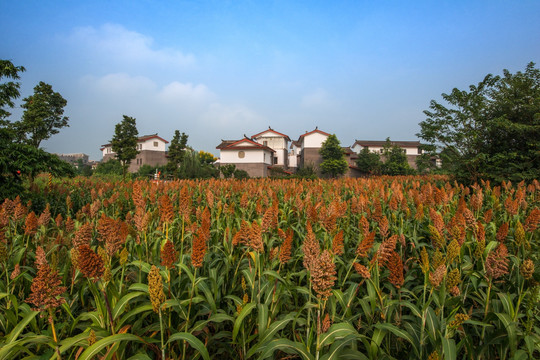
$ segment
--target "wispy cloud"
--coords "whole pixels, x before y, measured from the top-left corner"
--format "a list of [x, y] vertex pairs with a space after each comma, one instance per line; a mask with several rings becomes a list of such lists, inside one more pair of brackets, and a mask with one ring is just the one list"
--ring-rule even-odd
[[106, 57], [112, 61], [123, 63], [145, 63], [164, 66], [173, 66], [184, 67], [194, 64], [196, 60], [194, 54], [185, 54], [178, 50], [167, 48], [155, 48], [153, 38], [142, 34], [135, 31], [129, 30], [118, 24], [105, 24], [97, 28], [93, 27], [84, 27], [76, 28], [69, 39], [81, 47], [100, 57]]

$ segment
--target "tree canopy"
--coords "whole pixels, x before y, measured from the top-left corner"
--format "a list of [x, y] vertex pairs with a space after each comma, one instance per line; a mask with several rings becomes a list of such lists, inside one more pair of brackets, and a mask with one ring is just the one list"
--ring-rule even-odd
[[137, 147], [138, 139], [138, 131], [136, 127], [136, 119], [125, 115], [123, 115], [123, 120], [115, 126], [115, 132], [111, 141], [112, 149], [117, 159], [121, 162], [123, 170], [123, 177], [125, 178], [127, 170], [132, 160], [135, 159], [138, 153]]
[[67, 104], [67, 100], [62, 97], [60, 93], [53, 91], [52, 86], [41, 81], [34, 89], [34, 94], [24, 99], [22, 108], [25, 109], [21, 121], [14, 123], [15, 127], [21, 140], [37, 148], [38, 148], [43, 140], [47, 140], [53, 135], [58, 133], [61, 128], [69, 126], [68, 122], [69, 118], [67, 116], [63, 116], [64, 112], [64, 108]]
[[446, 161], [452, 165], [458, 180], [474, 182], [484, 178], [498, 182], [505, 180], [519, 181], [537, 179], [540, 174], [540, 102], [540, 70], [536, 68], [534, 63], [529, 63], [523, 72], [511, 73], [507, 70], [503, 70], [503, 76], [494, 76], [489, 74], [477, 85], [471, 85], [468, 91], [454, 88], [450, 94], [441, 94], [446, 106], [432, 99], [429, 110], [423, 111], [428, 118], [420, 123], [421, 130], [418, 136], [429, 143], [431, 152], [438, 155], [444, 150]]
[[333, 134], [328, 136], [328, 137], [322, 145], [321, 149], [319, 151], [323, 159], [323, 161], [320, 166], [323, 174], [326, 174], [332, 177], [336, 177], [345, 174], [348, 168], [348, 165], [344, 155], [343, 149], [341, 148], [340, 143], [335, 134]]
[[175, 130], [174, 136], [169, 145], [167, 157], [168, 157], [167, 170], [172, 173], [175, 173], [183, 160], [186, 152], [188, 138], [189, 136], [182, 131], [181, 135], [179, 130]]
[[357, 167], [363, 172], [370, 174], [380, 174], [383, 164], [381, 160], [378, 152], [370, 151], [368, 147], [364, 147], [358, 154], [356, 161]]
[[[0, 197], [9, 197], [20, 194], [23, 189], [22, 184], [24, 178], [32, 179], [41, 172], [49, 172], [54, 175], [59, 176], [69, 176], [74, 175], [74, 170], [72, 166], [58, 158], [58, 156], [49, 153], [31, 144], [19, 142], [15, 125], [6, 119], [12, 114], [7, 110], [15, 106], [14, 101], [21, 95], [19, 94], [20, 83], [15, 81], [7, 81], [0, 84]], [[21, 79], [19, 73], [25, 71], [24, 67], [13, 65], [9, 60], [0, 60], [0, 80], [6, 79], [15, 80]]]
[[[20, 83], [16, 81], [9, 81], [0, 83], [0, 121], [2, 121], [12, 114], [6, 109], [14, 107], [14, 100], [20, 96]], [[11, 61], [0, 59], [0, 82], [4, 78], [14, 80], [20, 80], [20, 73], [25, 71], [24, 66], [15, 66]]]

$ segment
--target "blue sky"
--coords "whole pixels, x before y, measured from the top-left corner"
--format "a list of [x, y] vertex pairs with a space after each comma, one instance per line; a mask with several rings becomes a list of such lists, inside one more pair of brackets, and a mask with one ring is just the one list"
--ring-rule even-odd
[[[214, 152], [221, 139], [235, 139], [260, 132], [269, 126], [294, 138], [316, 127], [336, 135], [344, 146], [352, 145], [355, 139], [384, 140], [387, 136], [394, 140], [413, 140], [431, 99], [441, 100], [440, 94], [477, 83], [488, 73], [500, 74], [504, 68], [514, 72], [524, 69], [528, 62], [540, 63], [540, 1], [155, 1], [32, 1], [0, 1], [0, 57], [26, 67], [22, 80], [22, 97], [29, 95], [40, 80], [49, 83], [68, 100], [67, 113], [71, 125], [42, 145], [49, 151], [63, 153], [85, 152], [93, 159], [101, 160], [100, 145], [108, 142], [123, 114], [136, 117], [139, 134], [157, 133], [170, 141], [175, 129], [188, 133], [192, 148]], [[12, 120], [18, 119], [22, 111], [14, 110]]]

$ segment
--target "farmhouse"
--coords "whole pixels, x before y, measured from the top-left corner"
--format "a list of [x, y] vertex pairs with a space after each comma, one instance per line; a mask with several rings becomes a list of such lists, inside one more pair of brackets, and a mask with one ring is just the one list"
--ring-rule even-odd
[[259, 143], [249, 138], [245, 137], [243, 139], [237, 140], [224, 140], [215, 148], [220, 150], [219, 166], [230, 164], [234, 164], [237, 169], [246, 171], [250, 177], [265, 177], [268, 175], [269, 167], [273, 166], [276, 151], [268, 146]]
[[[162, 138], [156, 134], [145, 135], [138, 138], [137, 149], [139, 152], [135, 159], [131, 161], [131, 163], [128, 169], [129, 172], [137, 172], [142, 165], [159, 166], [167, 164], [166, 147], [168, 141]], [[103, 161], [105, 162], [116, 157], [112, 149], [111, 143], [102, 145], [101, 149], [103, 156]]]

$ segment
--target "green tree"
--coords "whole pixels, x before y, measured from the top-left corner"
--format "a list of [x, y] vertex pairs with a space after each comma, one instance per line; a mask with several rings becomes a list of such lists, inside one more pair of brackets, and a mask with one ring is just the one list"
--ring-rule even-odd
[[98, 163], [98, 164], [94, 172], [94, 174], [99, 175], [123, 175], [123, 169], [122, 165], [120, 161], [116, 159], [110, 159], [109, 161], [103, 162]]
[[535, 67], [534, 63], [529, 63], [524, 72], [511, 73], [504, 69], [502, 77], [489, 74], [477, 85], [471, 85], [467, 91], [454, 88], [450, 94], [442, 94], [442, 98], [448, 105], [443, 105], [432, 99], [429, 110], [423, 111], [428, 118], [420, 123], [421, 131], [417, 135], [432, 146], [432, 153], [438, 156], [444, 148], [447, 153], [445, 157], [453, 162], [454, 174], [459, 181], [475, 182], [482, 178], [500, 182], [504, 180], [527, 181], [540, 177], [540, 88], [540, 70]]
[[76, 173], [79, 175], [83, 176], [88, 177], [92, 175], [92, 169], [90, 165], [84, 163], [82, 159], [78, 159], [77, 162], [76, 169]]
[[206, 164], [213, 164], [217, 159], [214, 155], [208, 152], [201, 150], [199, 152], [199, 157], [201, 161], [202, 162]]
[[319, 151], [323, 159], [323, 160], [320, 166], [323, 174], [327, 174], [332, 177], [336, 177], [345, 174], [348, 168], [348, 166], [343, 150], [340, 145], [340, 143], [335, 134], [331, 134], [333, 135], [329, 135]]
[[[0, 84], [0, 198], [12, 197], [21, 194], [24, 190], [22, 183], [25, 178], [32, 180], [35, 176], [41, 172], [49, 172], [56, 176], [70, 176], [74, 175], [74, 170], [72, 166], [61, 160], [56, 156], [36, 147], [23, 143], [17, 142], [17, 135], [15, 130], [13, 124], [4, 119], [11, 115], [8, 109], [14, 107], [14, 100], [20, 96], [19, 91], [20, 84], [17, 82], [9, 81]], [[0, 79], [5, 78], [13, 80], [17, 80], [20, 78], [19, 73], [25, 71], [24, 67], [20, 66], [14, 66], [9, 60], [0, 60]]]
[[60, 93], [53, 91], [52, 86], [41, 81], [34, 89], [34, 94], [24, 99], [23, 109], [25, 109], [21, 121], [16, 122], [14, 125], [17, 130], [20, 140], [27, 143], [32, 146], [39, 148], [41, 142], [48, 139], [53, 135], [58, 133], [60, 128], [68, 127], [68, 116], [63, 116], [64, 108], [67, 104], [67, 100], [62, 97]]
[[[8, 81], [6, 82], [0, 83], [0, 123], [12, 114], [6, 108], [14, 108], [14, 100], [20, 96], [20, 83], [15, 81]], [[25, 68], [21, 66], [15, 66], [10, 60], [0, 60], [0, 82], [4, 78], [14, 80], [20, 80], [20, 73], [25, 71]]]
[[188, 135], [182, 132], [180, 135], [179, 130], [175, 130], [174, 136], [169, 146], [167, 157], [168, 157], [167, 170], [171, 173], [176, 173], [177, 170], [180, 164], [183, 160], [186, 152], [187, 143], [188, 139]]
[[383, 151], [384, 162], [382, 166], [382, 173], [386, 175], [390, 175], [394, 176], [399, 175], [408, 175], [414, 173], [414, 170], [410, 167], [408, 163], [406, 154], [404, 150], [397, 145], [393, 145], [389, 138], [387, 138]]
[[380, 174], [383, 164], [380, 158], [379, 153], [371, 151], [365, 146], [359, 153], [356, 162], [357, 167], [362, 171], [371, 174]]
[[231, 178], [236, 170], [236, 166], [233, 164], [224, 164], [219, 167], [219, 169], [224, 178]]
[[178, 170], [179, 177], [185, 179], [198, 179], [216, 177], [220, 172], [212, 165], [204, 162], [200, 160], [199, 153], [192, 151], [186, 151], [183, 161], [182, 161]]
[[123, 178], [125, 179], [127, 170], [132, 160], [135, 159], [138, 153], [137, 147], [138, 137], [138, 131], [136, 127], [136, 119], [125, 115], [123, 115], [123, 120], [115, 126], [115, 133], [111, 141], [112, 149], [117, 159], [121, 162], [123, 171], [122, 170]]

